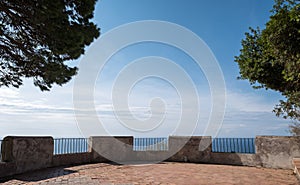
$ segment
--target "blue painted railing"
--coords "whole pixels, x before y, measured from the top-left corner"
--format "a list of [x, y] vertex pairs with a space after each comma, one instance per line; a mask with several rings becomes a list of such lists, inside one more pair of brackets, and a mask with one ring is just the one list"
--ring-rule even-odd
[[167, 151], [168, 149], [168, 138], [134, 138], [133, 149], [135, 151]]
[[[255, 153], [255, 138], [213, 138], [212, 143], [212, 152], [235, 153]], [[60, 154], [83, 153], [88, 152], [88, 138], [55, 138], [54, 141], [54, 155]], [[135, 151], [166, 151], [169, 149], [168, 142], [168, 138], [134, 138], [133, 149]], [[0, 148], [0, 160], [1, 158], [1, 147]], [[0, 146], [1, 146], [2, 140], [0, 140]]]
[[61, 154], [81, 153], [89, 152], [88, 151], [88, 138], [57, 138], [55, 139], [54, 140], [54, 155]]
[[255, 153], [255, 138], [214, 138], [212, 142], [212, 152], [233, 153]]

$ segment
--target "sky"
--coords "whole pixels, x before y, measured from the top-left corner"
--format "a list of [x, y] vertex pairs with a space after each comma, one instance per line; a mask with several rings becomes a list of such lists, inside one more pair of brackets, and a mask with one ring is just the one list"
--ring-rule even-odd
[[[262, 1], [254, 0], [229, 0], [225, 1], [215, 0], [206, 1], [200, 0], [131, 0], [127, 1], [117, 0], [100, 0], [97, 2], [93, 21], [102, 29], [100, 39], [104, 38], [121, 25], [149, 20], [175, 24], [192, 32], [203, 41], [213, 54], [219, 67], [225, 82], [226, 103], [221, 122], [216, 131], [209, 132], [210, 121], [214, 120], [213, 105], [222, 106], [220, 101], [212, 101], [222, 93], [212, 94], [210, 80], [205, 70], [187, 53], [176, 47], [161, 42], [139, 42], [125, 47], [111, 55], [100, 71], [98, 67], [102, 62], [100, 53], [109, 53], [119, 40], [146, 34], [150, 30], [142, 30], [132, 33], [125, 33], [102, 45], [96, 41], [86, 48], [86, 54], [77, 60], [68, 62], [69, 65], [80, 67], [78, 76], [62, 87], [56, 86], [49, 92], [42, 92], [32, 84], [32, 80], [26, 78], [23, 85], [20, 89], [0, 87], [0, 138], [10, 135], [26, 135], [62, 137], [87, 137], [91, 135], [99, 134], [92, 125], [94, 112], [106, 135], [132, 135], [136, 137], [165, 137], [171, 135], [185, 135], [184, 129], [192, 128], [191, 135], [205, 135], [210, 134], [216, 137], [254, 137], [258, 135], [288, 135], [288, 125], [291, 121], [276, 117], [272, 110], [279, 100], [283, 98], [280, 94], [271, 90], [253, 90], [248, 81], [238, 80], [239, 72], [238, 66], [234, 61], [234, 56], [238, 55], [241, 48], [241, 41], [249, 27], [263, 27], [268, 20], [273, 3], [271, 0]], [[89, 92], [93, 92], [92, 105], [84, 110], [76, 104], [84, 102], [75, 98], [79, 95], [86, 96]], [[174, 30], [169, 30], [170, 37], [177, 36], [176, 40], [186, 42], [184, 35], [176, 35]], [[121, 103], [114, 104], [118, 101], [128, 103], [129, 111], [117, 106]], [[130, 84], [130, 78], [139, 74], [143, 76]], [[217, 73], [218, 68], [211, 68], [208, 73]], [[167, 74], [169, 76], [165, 79], [155, 73]], [[96, 76], [92, 76], [93, 69], [98, 69]], [[198, 97], [192, 97], [195, 89]], [[82, 78], [84, 83], [77, 83]], [[92, 84], [92, 88], [85, 85]], [[143, 63], [139, 67], [138, 62]], [[196, 114], [197, 120], [193, 119]], [[189, 86], [190, 81], [193, 87]], [[156, 58], [146, 58], [155, 56]]]

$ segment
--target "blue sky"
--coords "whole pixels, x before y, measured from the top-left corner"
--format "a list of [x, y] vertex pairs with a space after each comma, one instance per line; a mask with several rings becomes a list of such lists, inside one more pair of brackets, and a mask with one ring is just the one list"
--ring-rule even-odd
[[[239, 73], [238, 67], [234, 60], [234, 56], [238, 55], [241, 47], [241, 41], [249, 27], [264, 26], [270, 15], [269, 11], [272, 7], [274, 1], [242, 0], [212, 1], [192, 0], [187, 1], [179, 0], [132, 0], [128, 1], [116, 0], [101, 0], [97, 2], [94, 21], [100, 28], [103, 35], [118, 26], [135, 21], [152, 20], [168, 21], [185, 27], [199, 36], [210, 48], [218, 61], [224, 75], [226, 86], [227, 102], [222, 126], [218, 133], [218, 137], [253, 137], [257, 135], [287, 135], [289, 121], [278, 118], [272, 113], [273, 106], [282, 98], [278, 92], [252, 89], [247, 81], [241, 81], [236, 79]], [[170, 83], [157, 78], [146, 78], [135, 85], [128, 97], [131, 112], [135, 118], [143, 120], [152, 116], [149, 110], [149, 101], [155, 97], [159, 97], [165, 101], [167, 111], [165, 124], [150, 132], [138, 132], [127, 129], [115, 118], [112, 102], [111, 93], [116, 77], [131, 61], [148, 56], [160, 56], [171, 60], [178, 64], [189, 74], [197, 89], [200, 102], [200, 116], [194, 134], [202, 135], [208, 120], [211, 107], [211, 97], [208, 82], [203, 72], [187, 54], [174, 47], [165, 44], [148, 42], [136, 44], [125, 48], [114, 55], [106, 64], [103, 69], [98, 75], [94, 91], [94, 102], [99, 119], [111, 135], [132, 135], [140, 137], [163, 136], [170, 135], [176, 126], [176, 122], [180, 117], [180, 97]], [[81, 137], [80, 130], [77, 125], [73, 104], [73, 94], [74, 80], [62, 87], [55, 87], [49, 92], [41, 92], [33, 86], [31, 80], [25, 80], [25, 84], [20, 89], [6, 88], [0, 88], [0, 138], [9, 135], [50, 135], [56, 137]], [[71, 63], [71, 65], [78, 65], [82, 58]]]

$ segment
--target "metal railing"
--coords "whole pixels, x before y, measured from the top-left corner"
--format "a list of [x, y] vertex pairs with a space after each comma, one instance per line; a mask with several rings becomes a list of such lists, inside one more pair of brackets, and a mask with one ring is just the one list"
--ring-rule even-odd
[[255, 153], [255, 138], [214, 138], [212, 142], [212, 152], [233, 153]]
[[167, 151], [168, 149], [168, 138], [134, 138], [133, 149], [135, 151]]
[[55, 139], [54, 140], [54, 155], [61, 154], [66, 154], [79, 153], [83, 153], [88, 152], [88, 138], [57, 138]]
[[[255, 153], [255, 138], [213, 138], [212, 143], [212, 152], [233, 153]], [[88, 138], [55, 138], [54, 141], [54, 155], [60, 154], [83, 153], [88, 152]], [[168, 138], [134, 138], [133, 149], [135, 151], [167, 151], [169, 147], [168, 144]], [[1, 150], [0, 146], [0, 161], [1, 161]], [[3, 140], [0, 140], [0, 145], [1, 146]]]

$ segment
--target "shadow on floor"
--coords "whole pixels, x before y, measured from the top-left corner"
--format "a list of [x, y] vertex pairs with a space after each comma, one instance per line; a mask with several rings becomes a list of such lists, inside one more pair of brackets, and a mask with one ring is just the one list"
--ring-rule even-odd
[[12, 176], [3, 178], [0, 178], [0, 183], [3, 183], [7, 181], [13, 180], [17, 180], [27, 182], [35, 182], [44, 180], [58, 177], [71, 174], [74, 173], [76, 173], [78, 171], [68, 170], [62, 167], [57, 167], [55, 168], [50, 168], [34, 171], [29, 172], [22, 174]]

